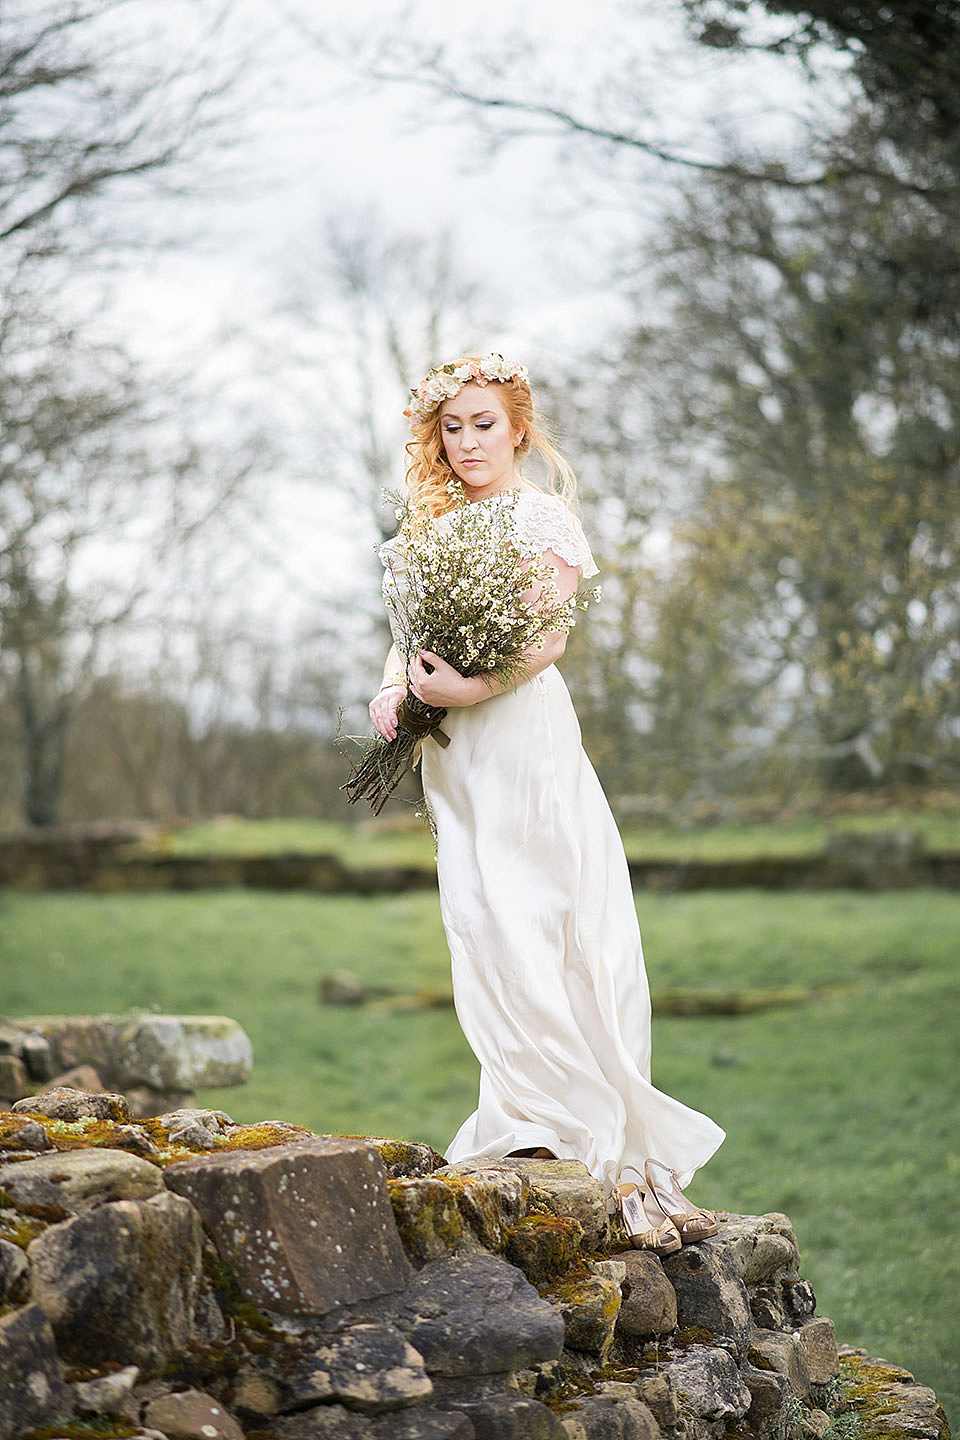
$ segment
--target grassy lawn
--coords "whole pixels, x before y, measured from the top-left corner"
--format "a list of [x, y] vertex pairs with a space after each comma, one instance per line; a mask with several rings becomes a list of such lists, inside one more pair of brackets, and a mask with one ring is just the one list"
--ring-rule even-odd
[[[770, 855], [806, 855], [821, 851], [830, 830], [876, 831], [908, 828], [919, 832], [929, 850], [960, 850], [960, 808], [912, 810], [892, 808], [877, 814], [845, 814], [829, 820], [806, 818], [767, 824], [725, 823], [688, 829], [675, 826], [626, 824], [622, 829], [628, 855], [638, 859], [672, 858], [718, 860]], [[173, 853], [198, 854], [217, 852], [252, 854], [267, 852], [335, 852], [349, 865], [432, 864], [433, 846], [428, 829], [409, 809], [398, 806], [392, 817], [355, 823], [298, 819], [246, 820], [232, 816], [203, 822], [169, 833], [162, 844]]]
[[[960, 895], [914, 890], [890, 895], [722, 893], [638, 897], [652, 985], [841, 987], [815, 1003], [735, 1018], [657, 1019], [654, 1080], [665, 1089], [710, 1112], [728, 1130], [728, 1140], [690, 1192], [705, 1203], [746, 1212], [785, 1210], [793, 1219], [820, 1310], [835, 1320], [840, 1338], [905, 1365], [937, 1390], [955, 1425], [960, 1416], [960, 1259], [955, 1242], [960, 1152], [958, 1038]], [[284, 1118], [320, 1130], [424, 1138], [441, 1149], [476, 1099], [476, 1067], [450, 1011], [391, 1013], [323, 1008], [315, 1001], [316, 980], [325, 971], [344, 967], [373, 982], [440, 988], [447, 983], [447, 958], [434, 894], [370, 899], [231, 892], [125, 897], [0, 895], [0, 1014], [74, 1013], [142, 1007], [231, 1014], [248, 1029], [258, 1057], [250, 1086], [201, 1096], [242, 1120]]]

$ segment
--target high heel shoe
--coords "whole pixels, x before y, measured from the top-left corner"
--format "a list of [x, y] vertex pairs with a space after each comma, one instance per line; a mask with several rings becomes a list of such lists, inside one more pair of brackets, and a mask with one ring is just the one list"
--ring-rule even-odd
[[655, 1159], [649, 1159], [645, 1162], [644, 1171], [645, 1179], [657, 1204], [672, 1222], [679, 1234], [682, 1243], [693, 1243], [717, 1234], [719, 1226], [715, 1212], [693, 1206], [682, 1192], [675, 1171]]
[[[650, 1250], [660, 1255], [675, 1253], [681, 1246], [681, 1236], [671, 1219], [661, 1214], [645, 1184], [625, 1183], [621, 1182], [617, 1187], [617, 1197], [621, 1215], [632, 1247]], [[633, 1173], [641, 1180], [640, 1172], [632, 1167], [626, 1167], [622, 1174]]]

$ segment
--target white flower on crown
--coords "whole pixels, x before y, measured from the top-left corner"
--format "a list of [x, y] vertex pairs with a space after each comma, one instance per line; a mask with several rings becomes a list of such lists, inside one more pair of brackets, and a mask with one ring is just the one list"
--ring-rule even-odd
[[411, 403], [403, 413], [411, 420], [411, 429], [426, 420], [443, 401], [457, 395], [464, 385], [472, 381], [482, 386], [492, 382], [505, 382], [515, 379], [528, 386], [528, 372], [524, 366], [506, 361], [502, 355], [492, 352], [476, 360], [469, 360], [456, 365], [449, 364], [433, 368], [416, 389], [411, 391]]

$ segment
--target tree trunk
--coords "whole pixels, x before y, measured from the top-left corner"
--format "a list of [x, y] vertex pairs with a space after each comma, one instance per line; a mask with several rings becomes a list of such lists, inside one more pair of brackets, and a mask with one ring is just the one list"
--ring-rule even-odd
[[65, 748], [71, 708], [65, 697], [59, 696], [53, 700], [47, 714], [38, 698], [34, 679], [26, 656], [21, 656], [18, 677], [18, 709], [22, 740], [23, 769], [22, 774], [22, 814], [25, 825], [47, 827], [58, 824], [61, 811]]

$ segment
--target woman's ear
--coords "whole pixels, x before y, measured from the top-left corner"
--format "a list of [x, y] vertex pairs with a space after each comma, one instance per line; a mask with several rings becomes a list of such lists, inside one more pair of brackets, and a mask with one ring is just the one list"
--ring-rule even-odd
[[515, 437], [514, 448], [518, 448], [522, 443], [526, 432], [522, 429], [517, 432], [516, 433]]

